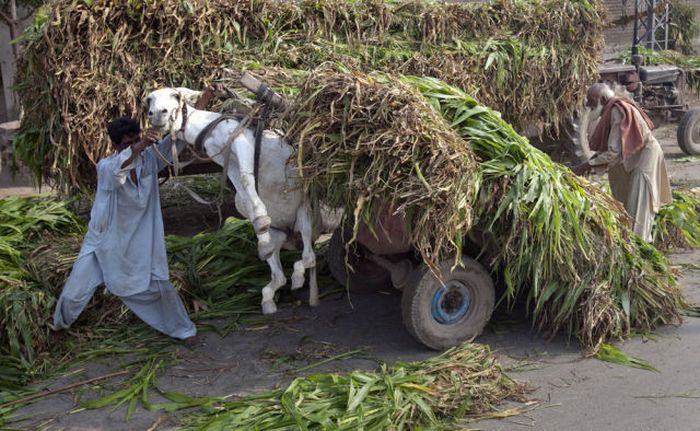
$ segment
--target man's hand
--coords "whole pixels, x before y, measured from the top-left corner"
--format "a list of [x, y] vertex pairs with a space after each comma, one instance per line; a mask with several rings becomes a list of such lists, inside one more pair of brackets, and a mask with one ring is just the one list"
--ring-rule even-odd
[[162, 133], [159, 128], [150, 128], [145, 131], [142, 141], [145, 147], [149, 146], [159, 141], [160, 141]]
[[586, 161], [572, 168], [573, 173], [580, 176], [585, 176], [589, 175], [592, 171], [593, 170], [593, 166], [587, 161]]
[[[161, 131], [156, 128], [148, 128], [144, 133], [140, 140], [135, 143], [131, 144], [131, 156], [122, 163], [121, 168], [123, 169], [130, 165], [140, 154], [144, 149], [153, 144], [161, 139]], [[132, 176], [134, 173], [132, 170]], [[135, 182], [135, 177], [131, 176], [133, 177]]]

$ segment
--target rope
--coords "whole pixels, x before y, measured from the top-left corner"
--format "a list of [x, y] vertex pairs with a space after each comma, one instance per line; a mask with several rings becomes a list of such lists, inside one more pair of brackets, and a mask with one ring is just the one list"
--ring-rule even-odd
[[254, 179], [256, 192], [259, 192], [259, 168], [262, 138], [264, 131], [266, 122], [268, 121], [272, 103], [272, 97], [274, 94], [265, 83], [262, 82], [256, 93], [256, 100], [262, 103], [261, 114], [256, 126], [255, 134], [254, 157]]
[[[170, 128], [169, 132], [171, 137], [171, 154], [173, 162], [168, 165], [173, 166], [174, 176], [178, 176], [182, 167], [179, 160], [176, 143], [177, 139], [176, 135], [180, 131], [184, 131], [187, 125], [188, 115], [187, 105], [181, 93], [178, 93], [178, 108], [170, 115]], [[179, 130], [175, 131], [174, 124], [175, 120], [180, 113], [182, 113], [182, 122]], [[166, 161], [164, 157], [156, 150], [157, 153], [161, 156], [161, 160]]]
[[[199, 156], [196, 152], [193, 152], [195, 158], [201, 161], [212, 161], [216, 157], [223, 154], [224, 162], [223, 160], [219, 192], [215, 200], [209, 201], [203, 198], [184, 184], [178, 184], [178, 186], [186, 191], [196, 202], [206, 205], [216, 205], [217, 211], [219, 215], [219, 223], [222, 224], [222, 213], [221, 208], [223, 204], [223, 198], [227, 180], [228, 167], [230, 162], [231, 146], [237, 137], [245, 131], [252, 119], [254, 114], [250, 113], [241, 119], [236, 127], [229, 135], [224, 146], [216, 153], [210, 156], [204, 157]], [[238, 120], [237, 118], [229, 115], [222, 115], [215, 120], [202, 130], [195, 141], [203, 144], [204, 140], [209, 136], [217, 125], [226, 120]], [[175, 166], [175, 164], [170, 162], [159, 150], [156, 146], [152, 146], [157, 157], [169, 167]], [[176, 148], [177, 137], [171, 134], [173, 157], [177, 158], [177, 146]], [[184, 168], [194, 162], [194, 159], [187, 162], [178, 164], [180, 168]], [[179, 131], [184, 132], [184, 128]], [[179, 173], [177, 170], [175, 176]]]
[[[153, 146], [155, 155], [168, 167], [172, 167], [173, 174], [176, 178], [182, 169], [197, 160], [202, 161], [213, 161], [213, 158], [223, 154], [223, 160], [219, 194], [214, 201], [207, 201], [183, 184], [179, 184], [195, 201], [208, 205], [216, 204], [221, 224], [221, 209], [226, 182], [231, 153], [231, 146], [233, 142], [248, 126], [256, 114], [260, 113], [254, 133], [255, 140], [254, 147], [254, 177], [256, 192], [259, 191], [259, 170], [262, 140], [263, 135], [272, 107], [272, 99], [274, 94], [266, 84], [262, 83], [256, 93], [256, 99], [261, 105], [258, 109], [247, 114], [229, 135], [225, 144], [220, 151], [213, 155], [205, 157], [200, 157], [196, 150], [201, 150], [204, 141], [221, 122], [228, 120], [239, 120], [231, 115], [222, 115], [206, 126], [196, 138], [193, 153], [194, 159], [184, 163], [180, 163], [177, 148], [177, 133], [185, 131], [188, 117], [187, 106], [182, 94], [178, 93], [178, 108], [171, 114], [170, 121], [171, 150], [172, 163], [163, 155], [156, 146]], [[182, 123], [179, 130], [175, 130], [174, 119], [182, 112]], [[238, 96], [226, 86], [225, 90], [229, 96], [233, 95]]]

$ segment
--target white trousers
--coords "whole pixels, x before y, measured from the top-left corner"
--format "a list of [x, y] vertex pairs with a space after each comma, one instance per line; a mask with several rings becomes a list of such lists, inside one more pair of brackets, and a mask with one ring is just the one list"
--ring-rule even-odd
[[672, 196], [663, 153], [662, 149], [656, 140], [652, 140], [639, 152], [631, 156], [623, 163], [610, 167], [608, 174], [612, 195], [623, 204], [628, 213], [634, 220], [634, 232], [647, 242], [652, 242], [652, 229], [655, 216], [662, 205], [672, 202]]
[[[185, 308], [176, 290], [170, 281], [152, 280], [149, 287], [146, 291], [132, 295], [119, 297], [124, 304], [142, 320], [155, 329], [174, 338], [183, 339], [196, 335], [196, 327], [189, 318]], [[69, 278], [57, 302], [54, 314], [54, 328], [59, 329], [67, 329], [76, 320], [87, 305], [98, 287], [103, 286], [103, 276], [94, 253], [89, 253], [78, 258], [73, 267]]]

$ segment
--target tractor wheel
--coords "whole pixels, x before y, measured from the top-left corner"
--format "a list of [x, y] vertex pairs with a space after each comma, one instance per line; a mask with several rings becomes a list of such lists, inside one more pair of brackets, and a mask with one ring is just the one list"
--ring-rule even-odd
[[404, 324], [409, 332], [421, 343], [432, 349], [443, 350], [454, 346], [478, 336], [490, 319], [495, 303], [495, 288], [492, 280], [485, 268], [473, 259], [467, 257], [463, 258], [463, 267], [457, 267], [451, 271], [454, 261], [449, 259], [439, 264], [443, 277], [442, 283], [424, 266], [416, 270], [422, 272], [417, 281], [406, 286], [402, 295], [402, 311]]
[[695, 107], [689, 110], [685, 113], [681, 120], [677, 130], [677, 136], [678, 144], [684, 152], [690, 155], [700, 155], [700, 108]]
[[349, 231], [341, 226], [334, 231], [330, 240], [326, 254], [327, 263], [334, 278], [345, 287], [350, 289], [375, 290], [392, 286], [390, 272], [366, 258], [369, 251], [365, 250], [363, 246], [356, 242], [349, 247], [351, 254], [348, 259], [351, 269], [346, 266], [346, 244], [350, 237]]

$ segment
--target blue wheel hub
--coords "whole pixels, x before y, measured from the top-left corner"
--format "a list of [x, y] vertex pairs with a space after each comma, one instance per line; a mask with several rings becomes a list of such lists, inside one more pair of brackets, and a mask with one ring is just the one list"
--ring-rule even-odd
[[471, 295], [469, 289], [459, 281], [453, 280], [448, 283], [443, 285], [435, 291], [431, 304], [431, 315], [436, 322], [447, 325], [456, 323], [466, 316], [469, 311], [471, 303]]

